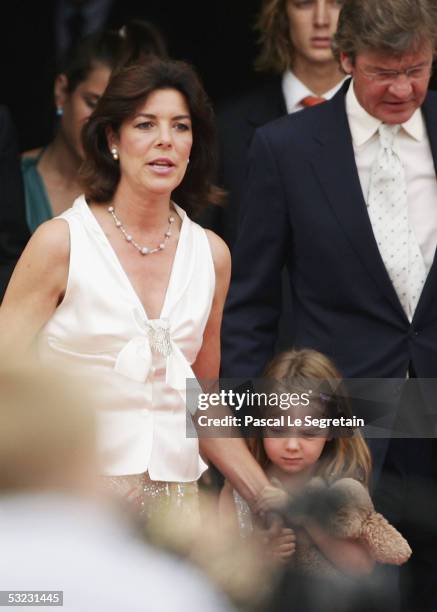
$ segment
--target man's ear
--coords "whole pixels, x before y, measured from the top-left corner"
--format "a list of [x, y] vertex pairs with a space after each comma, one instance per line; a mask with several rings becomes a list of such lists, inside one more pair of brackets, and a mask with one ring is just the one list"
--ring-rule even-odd
[[340, 55], [340, 60], [341, 66], [344, 72], [347, 74], [351, 75], [353, 71], [354, 66], [350, 56], [343, 52], [341, 52]]
[[54, 85], [54, 94], [55, 104], [58, 111], [58, 114], [62, 114], [63, 108], [67, 100], [69, 95], [68, 90], [68, 77], [64, 74], [57, 74]]

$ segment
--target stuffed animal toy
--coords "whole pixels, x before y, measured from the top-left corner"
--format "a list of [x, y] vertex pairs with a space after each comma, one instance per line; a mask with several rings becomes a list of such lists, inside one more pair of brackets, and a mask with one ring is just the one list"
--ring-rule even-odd
[[313, 521], [334, 537], [360, 539], [366, 544], [369, 553], [376, 562], [388, 564], [401, 565], [408, 560], [412, 552], [406, 540], [382, 515], [376, 512], [366, 487], [353, 478], [342, 478], [329, 485], [319, 476], [309, 482], [303, 493], [290, 499], [290, 503], [285, 513], [286, 523], [296, 531], [296, 552], [293, 558], [293, 563], [296, 568], [307, 573], [330, 576], [340, 573], [315, 545], [305, 529], [305, 522]]

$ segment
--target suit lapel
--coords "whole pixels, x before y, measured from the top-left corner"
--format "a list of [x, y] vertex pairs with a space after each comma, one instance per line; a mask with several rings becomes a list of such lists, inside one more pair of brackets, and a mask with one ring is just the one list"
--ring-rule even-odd
[[328, 114], [323, 116], [323, 123], [316, 126], [314, 136], [320, 145], [312, 157], [311, 161], [316, 174], [338, 221], [365, 269], [377, 284], [380, 290], [405, 318], [406, 316], [391, 282], [383, 262], [375, 239], [360, 184], [358, 172], [356, 165], [351, 135], [345, 109], [345, 95], [349, 84], [347, 82], [337, 95], [322, 108]]
[[[422, 108], [434, 163], [434, 167], [437, 175], [437, 95], [433, 94], [428, 94]], [[423, 314], [427, 311], [434, 298], [435, 290], [437, 286], [437, 269], [436, 254], [435, 252], [433, 263], [428, 274], [424, 287], [413, 317], [413, 322], [421, 318]]]

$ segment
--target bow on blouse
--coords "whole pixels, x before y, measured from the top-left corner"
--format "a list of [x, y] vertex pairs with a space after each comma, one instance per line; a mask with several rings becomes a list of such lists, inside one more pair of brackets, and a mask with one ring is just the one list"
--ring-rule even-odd
[[[154, 319], [143, 322], [141, 333], [130, 340], [118, 354], [114, 368], [116, 372], [138, 382], [146, 382], [149, 376], [152, 365], [152, 353], [158, 353], [166, 358], [166, 384], [177, 391], [185, 402], [186, 398], [186, 379], [195, 379], [195, 375], [183, 353], [171, 336], [168, 319]], [[146, 395], [146, 400], [151, 401], [152, 397], [151, 385], [147, 384], [145, 389]]]

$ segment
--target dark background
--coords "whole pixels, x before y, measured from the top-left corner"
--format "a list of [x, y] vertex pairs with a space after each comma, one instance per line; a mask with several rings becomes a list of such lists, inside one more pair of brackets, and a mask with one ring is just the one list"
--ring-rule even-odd
[[[256, 52], [256, 35], [253, 25], [260, 6], [261, 0], [121, 0], [115, 0], [106, 26], [119, 28], [130, 18], [136, 17], [149, 20], [159, 27], [167, 40], [170, 53], [173, 57], [191, 62], [197, 69], [211, 98], [217, 107], [222, 101], [254, 86], [258, 79], [252, 68]], [[54, 0], [9, 0], [2, 3], [2, 34], [0, 38], [0, 61], [1, 69], [0, 90], [0, 102], [9, 106], [19, 134], [20, 148], [24, 150], [45, 144], [50, 140], [54, 117], [53, 94], [53, 82], [56, 72], [53, 33]], [[434, 90], [437, 80], [434, 76], [431, 85]]]
[[[133, 2], [129, 0], [115, 0], [107, 25], [119, 28], [128, 18], [135, 17], [148, 19], [160, 28], [167, 41], [170, 53], [173, 57], [190, 61], [198, 69], [207, 91], [215, 104], [226, 98], [251, 87], [255, 79], [252, 66], [256, 51], [256, 34], [252, 28], [261, 0], [178, 0]], [[0, 42], [0, 53], [2, 70], [0, 102], [9, 106], [18, 129], [22, 150], [42, 145], [50, 139], [50, 126], [53, 122], [52, 86], [56, 70], [54, 55], [53, 28], [54, 3], [49, 0], [44, 2], [16, 0], [2, 4], [3, 21]]]

